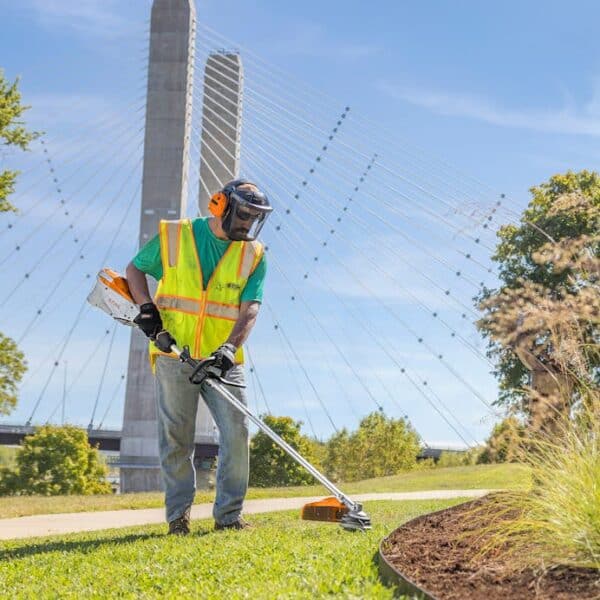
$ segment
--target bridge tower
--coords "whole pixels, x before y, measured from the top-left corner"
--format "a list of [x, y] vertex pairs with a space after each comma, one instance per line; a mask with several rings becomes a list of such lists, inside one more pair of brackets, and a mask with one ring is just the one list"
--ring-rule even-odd
[[[224, 183], [239, 176], [240, 139], [241, 129], [243, 75], [240, 55], [236, 53], [223, 51], [209, 54], [204, 70], [204, 82], [199, 174], [199, 213], [203, 216], [209, 216], [208, 205], [210, 195], [221, 188]], [[208, 437], [217, 430], [206, 405], [200, 397], [196, 423], [196, 436]], [[206, 470], [202, 468], [211, 464], [200, 457], [196, 462], [199, 481]]]
[[[187, 193], [187, 173], [192, 113], [195, 24], [195, 9], [193, 0], [153, 0], [151, 18], [142, 191], [139, 243], [143, 245], [157, 233], [159, 219], [176, 219], [185, 213]], [[141, 332], [133, 331], [131, 336], [120, 455], [122, 492], [158, 490], [162, 488], [158, 459], [158, 449], [154, 383], [148, 361], [147, 340]]]
[[204, 216], [208, 215], [208, 203], [210, 196], [226, 182], [239, 176], [239, 167], [243, 81], [243, 72], [240, 54], [232, 52], [223, 51], [214, 53], [208, 57], [204, 71], [204, 86], [199, 190], [199, 211]]

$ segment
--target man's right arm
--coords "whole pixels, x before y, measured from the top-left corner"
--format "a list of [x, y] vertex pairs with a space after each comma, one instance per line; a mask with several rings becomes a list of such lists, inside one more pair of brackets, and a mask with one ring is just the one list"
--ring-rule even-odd
[[126, 272], [126, 276], [131, 294], [136, 304], [141, 305], [153, 302], [150, 293], [145, 273], [140, 270], [131, 262], [127, 265]]

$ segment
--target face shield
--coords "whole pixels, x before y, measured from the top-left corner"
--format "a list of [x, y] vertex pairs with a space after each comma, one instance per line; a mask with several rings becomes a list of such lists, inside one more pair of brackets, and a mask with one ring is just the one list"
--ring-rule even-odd
[[273, 210], [265, 194], [259, 191], [245, 190], [237, 189], [230, 192], [229, 197], [229, 207], [222, 221], [222, 226], [229, 239], [236, 241], [252, 241], [257, 238], [269, 213]]

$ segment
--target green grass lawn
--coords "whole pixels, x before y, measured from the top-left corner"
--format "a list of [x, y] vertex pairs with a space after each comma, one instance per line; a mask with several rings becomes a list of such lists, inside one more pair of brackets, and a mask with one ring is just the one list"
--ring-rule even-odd
[[[353, 494], [371, 492], [402, 492], [427, 490], [499, 488], [516, 489], [528, 486], [529, 482], [528, 470], [524, 466], [513, 464], [500, 464], [420, 470], [393, 476], [368, 480], [340, 485], [346, 493]], [[36, 514], [163, 507], [163, 493], [138, 493], [132, 494], [96, 496], [18, 497], [0, 497], [0, 518], [6, 518]], [[310, 486], [275, 488], [250, 488], [247, 499], [259, 498], [328, 495], [327, 491], [320, 485]], [[211, 502], [214, 497], [213, 492], [199, 492], [196, 496], [195, 503]]]
[[212, 532], [212, 521], [194, 521], [191, 534], [185, 538], [165, 536], [166, 526], [157, 525], [47, 538], [41, 538], [0, 543], [0, 598], [167, 598], [238, 599], [311, 598], [394, 598], [393, 590], [382, 586], [374, 560], [380, 540], [400, 524], [420, 514], [436, 510], [459, 503], [455, 501], [368, 502], [365, 507], [373, 520], [373, 529], [366, 534], [346, 532], [334, 524], [301, 521], [296, 511], [251, 516], [255, 530], [238, 532]]

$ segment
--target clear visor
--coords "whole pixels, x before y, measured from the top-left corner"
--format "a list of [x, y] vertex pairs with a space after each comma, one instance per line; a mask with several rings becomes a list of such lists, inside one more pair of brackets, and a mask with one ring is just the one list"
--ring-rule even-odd
[[236, 200], [233, 204], [231, 213], [228, 217], [228, 235], [231, 239], [251, 241], [257, 238], [262, 228], [267, 217], [272, 210], [272, 206], [260, 206], [249, 202], [244, 198], [233, 191], [231, 195]]

